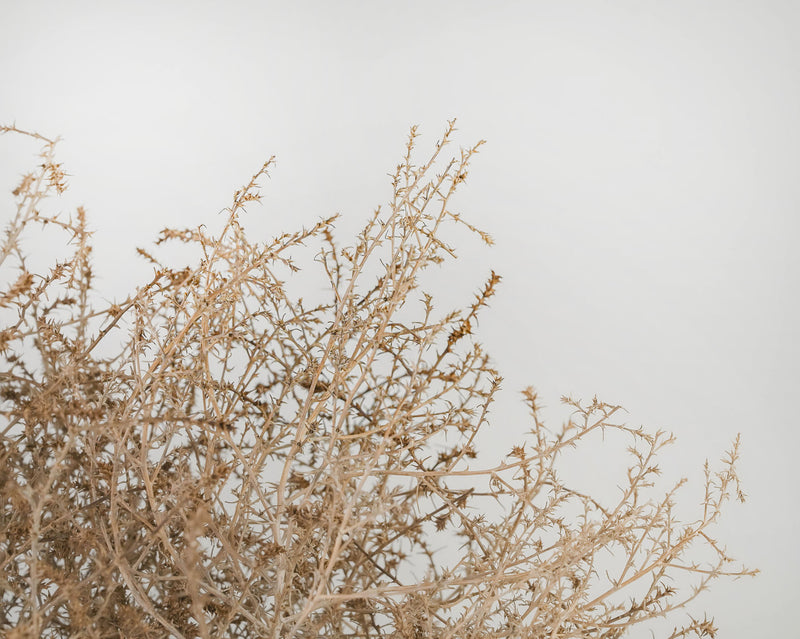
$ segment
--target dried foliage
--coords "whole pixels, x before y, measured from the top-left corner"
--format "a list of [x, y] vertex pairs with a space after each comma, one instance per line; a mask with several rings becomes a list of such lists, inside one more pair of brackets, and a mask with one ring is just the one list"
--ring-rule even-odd
[[[726, 499], [743, 498], [735, 474], [738, 440], [718, 471], [707, 468], [705, 497], [696, 521], [681, 524], [672, 510], [677, 486], [665, 493], [655, 490], [656, 455], [672, 438], [616, 423], [619, 408], [596, 400], [586, 405], [565, 398], [573, 412], [566, 424], [551, 431], [542, 423], [534, 390], [523, 393], [531, 414], [530, 437], [494, 468], [474, 470], [475, 439], [501, 381], [471, 332], [500, 279], [494, 272], [466, 308], [440, 315], [420, 285], [422, 271], [455, 255], [443, 238], [451, 224], [466, 224], [449, 207], [481, 143], [448, 159], [443, 152], [454, 134], [452, 122], [426, 162], [415, 165], [415, 128], [392, 179], [393, 195], [387, 207], [377, 209], [353, 245], [341, 249], [333, 242], [333, 218], [261, 245], [248, 240], [238, 220], [246, 204], [259, 199], [259, 185], [273, 162], [269, 160], [234, 197], [222, 231], [165, 229], [156, 244], [182, 242], [198, 249], [198, 261], [178, 269], [139, 249], [156, 270], [153, 278], [120, 303], [105, 304], [92, 288], [91, 247], [83, 209], [69, 220], [42, 212], [45, 197], [65, 190], [64, 172], [54, 157], [55, 141], [11, 127], [1, 130], [33, 137], [44, 145], [41, 163], [13, 190], [17, 209], [5, 230], [0, 263], [8, 280], [1, 293], [0, 464], [0, 628], [6, 637], [235, 637], [247, 638], [340, 637], [622, 637], [637, 624], [677, 611], [717, 576], [750, 574], [732, 562], [710, 532]], [[602, 503], [563, 484], [555, 470], [561, 453], [600, 430], [623, 433], [631, 442], [627, 480], [616, 503]], [[37, 225], [56, 225], [72, 239], [74, 255], [43, 274], [30, 272], [19, 239]], [[319, 246], [317, 264], [330, 286], [314, 304], [288, 294], [296, 250], [309, 242]], [[669, 637], [715, 635], [709, 619], [690, 619]], [[689, 589], [676, 587], [686, 573], [695, 579]]]

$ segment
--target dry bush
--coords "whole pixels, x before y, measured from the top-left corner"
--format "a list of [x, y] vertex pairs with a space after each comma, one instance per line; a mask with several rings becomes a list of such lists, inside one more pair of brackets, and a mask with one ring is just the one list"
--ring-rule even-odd
[[[530, 437], [493, 469], [472, 470], [475, 439], [501, 381], [471, 331], [501, 278], [493, 273], [466, 308], [442, 314], [419, 288], [422, 271], [455, 255], [443, 238], [451, 224], [467, 224], [448, 208], [480, 145], [443, 157], [454, 130], [452, 122], [426, 163], [414, 164], [415, 129], [392, 179], [393, 199], [375, 212], [351, 247], [335, 246], [331, 219], [265, 244], [249, 242], [238, 219], [271, 165], [269, 160], [235, 196], [222, 231], [165, 229], [156, 244], [183, 242], [199, 251], [195, 263], [176, 268], [139, 249], [155, 268], [155, 276], [121, 303], [101, 304], [92, 287], [89, 234], [82, 209], [69, 220], [43, 212], [44, 198], [65, 188], [64, 172], [54, 157], [55, 141], [10, 127], [1, 130], [33, 137], [44, 145], [40, 164], [13, 190], [17, 209], [6, 229], [0, 261], [9, 282], [2, 291], [0, 467], [0, 627], [6, 637], [549, 637], [620, 637], [643, 622], [677, 611], [716, 577], [743, 575], [710, 532], [726, 499], [742, 496], [734, 471], [739, 440], [717, 470], [706, 469], [705, 499], [695, 522], [679, 523], [673, 510], [675, 490], [655, 490], [656, 455], [672, 438], [617, 423], [619, 408], [596, 400], [587, 405], [567, 399], [573, 416], [552, 431], [541, 422], [534, 390], [523, 393], [531, 414]], [[627, 480], [615, 503], [602, 503], [563, 484], [555, 470], [562, 452], [598, 431], [622, 433], [630, 442]], [[56, 225], [72, 239], [73, 256], [44, 273], [29, 272], [19, 239], [38, 225]], [[309, 304], [286, 290], [297, 267], [291, 258], [305, 242], [319, 247], [316, 263], [329, 284], [324, 298]], [[710, 620], [689, 618], [669, 636], [714, 635]]]

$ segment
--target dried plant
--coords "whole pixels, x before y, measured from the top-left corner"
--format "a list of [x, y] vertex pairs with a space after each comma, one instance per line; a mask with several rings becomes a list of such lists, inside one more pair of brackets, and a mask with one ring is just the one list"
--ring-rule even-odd
[[[43, 212], [45, 197], [65, 190], [65, 174], [54, 158], [55, 141], [11, 127], [1, 129], [35, 138], [44, 145], [40, 163], [13, 192], [17, 209], [6, 229], [0, 260], [7, 281], [1, 294], [0, 465], [0, 627], [6, 637], [266, 637], [619, 638], [644, 622], [680, 610], [716, 577], [753, 574], [733, 563], [711, 532], [726, 499], [743, 498], [735, 472], [738, 438], [718, 471], [707, 467], [704, 499], [696, 520], [681, 524], [673, 510], [677, 485], [665, 492], [655, 489], [656, 456], [673, 438], [617, 423], [619, 407], [595, 400], [587, 405], [565, 398], [573, 413], [562, 427], [550, 430], [542, 423], [535, 391], [523, 393], [531, 414], [530, 436], [493, 468], [474, 470], [475, 442], [502, 381], [472, 332], [501, 278], [493, 272], [466, 308], [441, 314], [420, 287], [424, 270], [455, 255], [444, 238], [452, 224], [464, 224], [489, 244], [492, 239], [449, 210], [480, 143], [449, 158], [443, 153], [454, 134], [452, 121], [426, 162], [415, 164], [416, 129], [412, 129], [404, 157], [392, 175], [392, 200], [373, 214], [353, 245], [341, 249], [333, 242], [333, 218], [264, 244], [249, 241], [238, 220], [273, 163], [269, 160], [234, 197], [222, 231], [164, 229], [155, 245], [179, 242], [198, 250], [196, 262], [172, 266], [145, 249], [138, 252], [155, 267], [155, 275], [122, 302], [107, 304], [92, 289], [90, 234], [82, 208], [70, 220]], [[568, 487], [555, 471], [562, 454], [598, 431], [623, 434], [630, 442], [626, 484], [611, 504]], [[72, 257], [43, 273], [31, 272], [19, 242], [36, 225], [54, 225], [72, 237]], [[289, 294], [297, 252], [310, 243], [320, 248], [315, 263], [329, 285], [320, 300], [306, 301]], [[669, 637], [714, 636], [711, 620], [690, 618]]]

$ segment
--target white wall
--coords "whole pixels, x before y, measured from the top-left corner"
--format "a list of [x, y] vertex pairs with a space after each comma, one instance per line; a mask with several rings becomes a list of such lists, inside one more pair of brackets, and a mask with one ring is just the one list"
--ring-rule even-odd
[[[400, 158], [408, 126], [421, 124], [423, 154], [438, 137], [449, 117], [458, 116], [461, 144], [488, 139], [459, 201], [464, 216], [496, 236], [496, 249], [465, 241], [457, 267], [465, 301], [491, 267], [504, 276], [502, 290], [480, 324], [480, 335], [507, 379], [494, 433], [486, 439], [503, 455], [527, 427], [515, 393], [530, 383], [539, 389], [553, 419], [563, 419], [557, 400], [563, 393], [625, 404], [631, 422], [673, 430], [680, 438], [666, 472], [698, 479], [702, 459], [718, 456], [737, 431], [744, 433], [743, 479], [751, 500], [743, 506], [733, 505], [719, 532], [732, 554], [764, 572], [757, 578], [722, 586], [699, 602], [714, 612], [725, 639], [794, 635], [799, 563], [795, 460], [800, 431], [793, 405], [800, 382], [798, 326], [800, 163], [799, 4], [772, 0], [685, 2], [466, 2], [39, 2], [31, 0], [4, 5], [0, 25], [0, 121], [63, 138], [59, 154], [71, 176], [70, 202], [86, 204], [95, 231], [98, 286], [107, 298], [120, 297], [151, 270], [133, 253], [163, 227], [212, 224], [233, 193], [273, 153], [279, 157], [262, 207], [254, 207], [248, 220], [253, 235], [269, 237], [339, 211], [343, 237], [390, 195], [387, 174]], [[36, 145], [0, 137], [0, 206], [11, 211], [10, 188], [31, 159]], [[699, 484], [685, 497], [700, 502]]]

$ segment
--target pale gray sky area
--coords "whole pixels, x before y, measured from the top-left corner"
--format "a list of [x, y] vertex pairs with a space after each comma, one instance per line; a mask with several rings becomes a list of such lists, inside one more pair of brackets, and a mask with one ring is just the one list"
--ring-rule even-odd
[[[667, 477], [689, 476], [684, 501], [700, 504], [703, 459], [718, 459], [738, 431], [744, 435], [741, 474], [749, 502], [731, 505], [717, 532], [731, 554], [763, 572], [757, 578], [719, 584], [691, 609], [713, 613], [725, 639], [796, 636], [800, 573], [797, 451], [800, 435], [794, 404], [800, 397], [800, 303], [800, 179], [800, 3], [786, 0], [699, 1], [357, 2], [64, 2], [4, 2], [0, 27], [0, 122], [63, 138], [58, 155], [72, 177], [63, 208], [84, 204], [95, 229], [97, 288], [107, 298], [121, 298], [152, 271], [135, 253], [163, 228], [213, 224], [233, 195], [271, 154], [278, 157], [261, 206], [253, 206], [246, 220], [251, 235], [265, 239], [340, 211], [341, 243], [391, 194], [387, 173], [400, 161], [409, 125], [420, 124], [420, 157], [429, 151], [451, 117], [458, 117], [459, 144], [488, 139], [457, 202], [463, 216], [495, 236], [492, 249], [467, 236], [459, 240], [460, 260], [443, 269], [439, 281], [448, 303], [467, 303], [492, 268], [504, 277], [500, 291], [479, 325], [479, 335], [506, 380], [486, 444], [495, 457], [504, 455], [529, 427], [517, 392], [530, 383], [538, 389], [552, 421], [567, 417], [558, 400], [562, 394], [623, 404], [630, 424], [672, 430], [679, 438], [662, 467]], [[37, 144], [5, 135], [0, 140], [0, 205], [6, 216], [13, 210], [10, 190], [35, 159]], [[603, 472], [603, 450], [585, 467], [588, 479]]]

